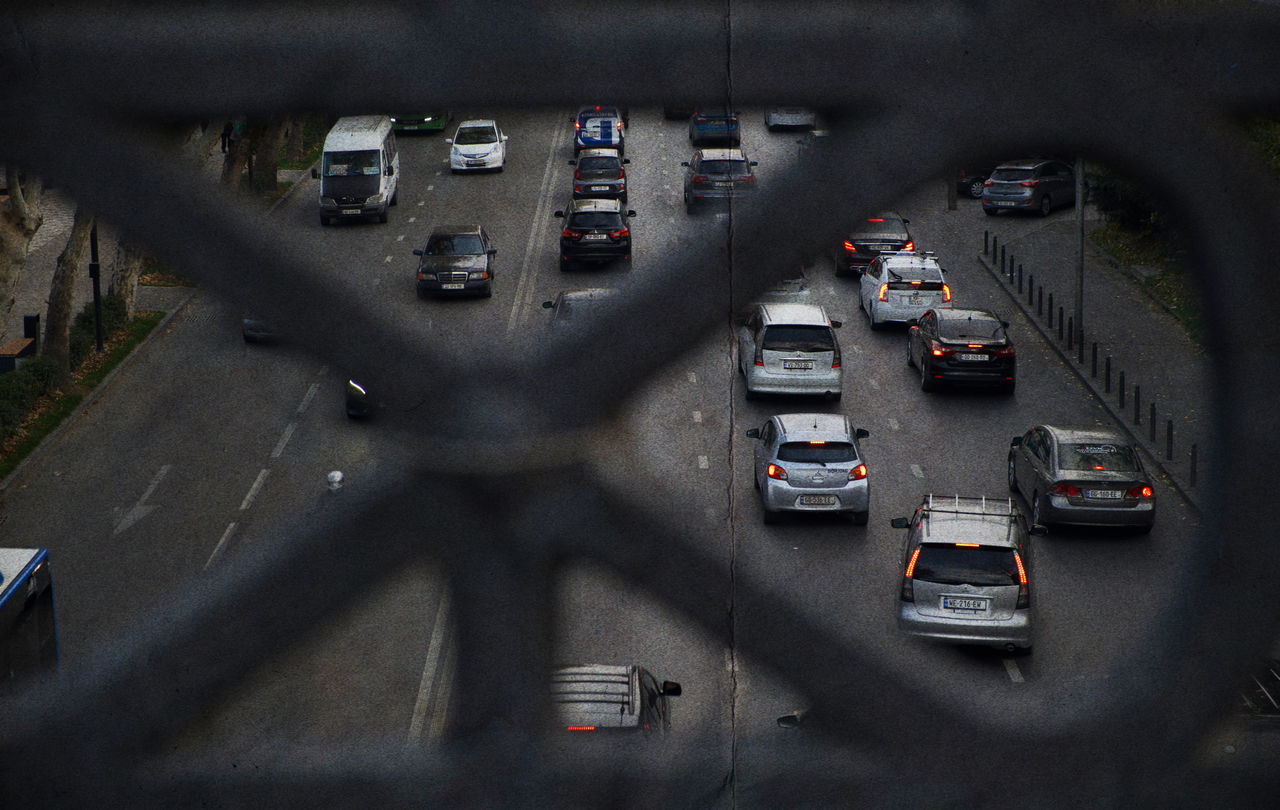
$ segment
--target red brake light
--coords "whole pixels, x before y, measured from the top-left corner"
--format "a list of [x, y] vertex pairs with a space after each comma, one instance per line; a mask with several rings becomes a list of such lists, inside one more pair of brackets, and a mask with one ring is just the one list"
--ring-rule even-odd
[[620, 119], [617, 123], [617, 128], [619, 133], [621, 133], [623, 129], [623, 125]]
[[692, 177], [691, 182], [696, 184], [699, 183], [704, 183], [708, 181], [708, 177], [704, 175], [696, 175]]
[[1012, 357], [1016, 356], [1015, 347], [1011, 344], [998, 349], [995, 353], [995, 357]]
[[850, 470], [849, 475], [849, 480], [861, 480], [867, 478], [867, 468], [865, 464], [860, 464]]
[[592, 731], [596, 730], [596, 726], [569, 726], [565, 728], [569, 731]]
[[811, 440], [807, 443], [811, 446], [825, 446], [826, 442], [825, 440]]
[[581, 180], [580, 171], [579, 169], [575, 168], [574, 173], [573, 175], [575, 180]]
[[1065, 495], [1068, 497], [1081, 497], [1082, 493], [1081, 489], [1077, 485], [1062, 482], [1058, 482], [1050, 487], [1050, 494]]
[[844, 248], [848, 251], [857, 253], [857, 249], [851, 241], [846, 240], [844, 243]]
[[945, 303], [949, 303], [951, 300], [951, 291], [949, 285], [945, 284], [942, 285], [943, 301]]
[[935, 341], [930, 344], [930, 355], [937, 357], [944, 357], [954, 355], [954, 350], [938, 342]]
[[903, 248], [904, 251], [914, 251], [915, 247], [914, 242], [909, 240], [906, 243]]
[[575, 127], [575, 132], [580, 132], [582, 126], [580, 121], [575, 121], [574, 125]]
[[766, 473], [769, 478], [780, 480], [787, 480], [787, 474], [785, 470], [779, 466], [771, 463], [767, 468]]
[[1149, 498], [1153, 496], [1153, 490], [1150, 486], [1142, 485], [1131, 487], [1125, 494], [1125, 496], [1132, 499]]
[[579, 240], [583, 237], [582, 233], [571, 230], [567, 227], [562, 230], [562, 236], [565, 238]]
[[618, 179], [625, 179], [626, 175], [626, 172], [624, 168], [620, 168], [619, 170]]
[[745, 175], [737, 178], [738, 182], [750, 183], [754, 183], [755, 179], [754, 175]]
[[918, 557], [921, 551], [921, 548], [917, 547], [910, 558], [906, 567], [905, 573], [905, 577], [909, 579], [913, 577], [914, 568], [918, 559]]
[[954, 543], [955, 547], [968, 548], [979, 548], [982, 546], [977, 543], [968, 543], [958, 542]]
[[1028, 581], [1023, 563], [1019, 553], [1015, 550], [1014, 557], [1018, 571], [1019, 581], [1019, 588], [1017, 600], [1015, 608], [1025, 608], [1029, 607], [1029, 590]]
[[1032, 180], [1022, 181], [1019, 185], [1023, 187], [1034, 188], [1041, 181], [1037, 180]]
[[883, 301], [887, 301], [888, 283], [883, 283], [880, 287], [878, 296], [878, 300]]
[[870, 222], [884, 222], [884, 218], [868, 218], [867, 221]]
[[617, 239], [622, 237], [629, 236], [629, 228], [625, 227], [620, 230], [612, 232], [608, 235], [613, 239]]

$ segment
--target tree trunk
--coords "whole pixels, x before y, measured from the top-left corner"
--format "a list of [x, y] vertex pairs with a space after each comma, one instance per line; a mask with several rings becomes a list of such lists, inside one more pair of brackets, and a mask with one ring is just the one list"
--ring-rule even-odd
[[86, 214], [81, 207], [77, 205], [72, 229], [66, 245], [57, 260], [50, 291], [44, 349], [44, 354], [57, 361], [59, 368], [57, 387], [65, 389], [71, 384], [71, 371], [69, 357], [69, 335], [74, 303], [76, 279], [94, 221], [92, 216]]
[[284, 139], [288, 121], [280, 119], [272, 119], [254, 127], [255, 132], [252, 170], [253, 186], [254, 191], [259, 194], [271, 194], [277, 190], [277, 175], [279, 151]]
[[117, 258], [107, 290], [108, 295], [118, 298], [123, 302], [125, 310], [124, 314], [126, 322], [134, 318], [136, 306], [136, 292], [144, 258], [144, 252], [122, 238], [117, 243]]
[[20, 173], [16, 166], [6, 165], [6, 185], [9, 198], [8, 203], [0, 207], [0, 334], [4, 333], [8, 315], [15, 302], [14, 293], [25, 266], [25, 262], [31, 241], [44, 220], [41, 206], [42, 184], [39, 178], [29, 178], [25, 190], [20, 184]]
[[238, 122], [234, 123], [234, 133], [227, 152], [225, 156], [221, 180], [223, 184], [227, 185], [234, 189], [239, 189], [241, 175], [245, 168], [250, 154], [247, 128], [243, 123]]
[[302, 160], [304, 153], [304, 136], [307, 118], [304, 116], [293, 119], [290, 125], [288, 133], [288, 145], [286, 151], [287, 159], [295, 163]]

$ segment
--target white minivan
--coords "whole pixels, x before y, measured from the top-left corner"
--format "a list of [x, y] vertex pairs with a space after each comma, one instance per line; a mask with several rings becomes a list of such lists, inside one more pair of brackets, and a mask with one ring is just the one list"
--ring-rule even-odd
[[319, 203], [321, 225], [328, 225], [335, 219], [363, 219], [374, 216], [382, 223], [387, 222], [387, 208], [396, 204], [399, 159], [392, 123], [388, 115], [345, 116], [336, 122], [326, 137], [319, 172], [313, 169], [312, 176], [320, 179]]

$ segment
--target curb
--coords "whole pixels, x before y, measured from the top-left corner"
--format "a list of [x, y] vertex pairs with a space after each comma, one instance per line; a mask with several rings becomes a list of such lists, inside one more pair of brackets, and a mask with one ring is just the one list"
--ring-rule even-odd
[[1127, 413], [1121, 412], [1096, 382], [1056, 338], [1055, 334], [1037, 317], [1008, 284], [1007, 280], [983, 254], [978, 254], [976, 258], [981, 266], [985, 268], [1013, 303], [1033, 325], [1044, 340], [1092, 394], [1155, 469], [1159, 472], [1198, 518], [1202, 513], [1194, 495], [1180, 479], [1180, 473], [1176, 474], [1166, 466], [1158, 448], [1148, 448], [1146, 439], [1134, 433], [1127, 420]]
[[303, 174], [298, 181], [294, 182], [286, 192], [269, 207], [263, 216], [264, 219], [274, 213], [277, 208], [291, 197], [299, 187], [305, 184], [311, 179], [310, 172], [319, 163], [319, 159], [303, 170]]
[[38, 458], [61, 437], [96, 400], [98, 396], [107, 390], [122, 371], [130, 365], [133, 359], [149, 346], [172, 320], [187, 307], [195, 294], [196, 288], [187, 288], [188, 292], [183, 299], [172, 308], [162, 320], [135, 349], [128, 353], [112, 371], [96, 386], [86, 394], [77, 407], [19, 463], [15, 469], [0, 482], [0, 496], [7, 492], [9, 488], [31, 463]]

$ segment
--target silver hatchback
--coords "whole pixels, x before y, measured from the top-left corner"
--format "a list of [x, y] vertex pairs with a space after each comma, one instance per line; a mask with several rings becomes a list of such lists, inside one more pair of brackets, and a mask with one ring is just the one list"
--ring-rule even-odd
[[850, 513], [855, 524], [864, 526], [868, 520], [869, 500], [868, 471], [857, 441], [870, 435], [867, 430], [854, 427], [846, 415], [825, 413], [801, 413], [772, 416], [762, 427], [748, 430], [745, 435], [759, 440], [754, 449], [754, 486], [761, 492], [764, 523], [772, 523], [781, 511]]
[[804, 394], [823, 395], [831, 399], [839, 399], [842, 391], [841, 353], [834, 331], [842, 322], [830, 320], [821, 306], [795, 303], [761, 303], [753, 305], [738, 333], [738, 369], [746, 381], [746, 396], [752, 398], [759, 394]]

